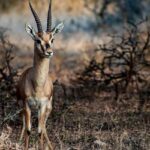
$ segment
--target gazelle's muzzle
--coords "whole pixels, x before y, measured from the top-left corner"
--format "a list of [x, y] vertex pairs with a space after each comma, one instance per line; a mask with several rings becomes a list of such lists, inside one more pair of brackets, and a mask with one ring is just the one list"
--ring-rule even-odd
[[44, 57], [49, 58], [53, 56], [53, 51], [47, 51], [44, 53]]

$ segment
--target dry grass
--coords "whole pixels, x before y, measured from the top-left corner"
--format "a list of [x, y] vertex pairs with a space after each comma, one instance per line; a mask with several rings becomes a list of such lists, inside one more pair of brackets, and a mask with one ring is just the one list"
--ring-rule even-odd
[[13, 131], [11, 127], [7, 126], [6, 125], [5, 129], [2, 130], [0, 137], [0, 149], [3, 150], [9, 150], [7, 149], [16, 150], [21, 150], [22, 148], [19, 144], [19, 142], [18, 144], [16, 140], [16, 142], [12, 142], [12, 139], [9, 137], [12, 135], [12, 131]]
[[[148, 116], [149, 116], [149, 107], [146, 106], [143, 113], [139, 115], [135, 113], [136, 101], [131, 100], [131, 103], [123, 102], [117, 103], [112, 100], [110, 96], [106, 93], [101, 93], [103, 96], [100, 98], [96, 98], [89, 102], [85, 99], [73, 101], [70, 100], [64, 104], [60, 106], [60, 102], [59, 105], [59, 109], [55, 109], [56, 103], [57, 103], [64, 99], [59, 100], [55, 98], [54, 104], [54, 108], [53, 112], [52, 117], [49, 118], [47, 125], [49, 136], [52, 141], [55, 150], [65, 150], [69, 149], [86, 150], [96, 150], [100, 149], [105, 150], [118, 150], [122, 149], [127, 150], [148, 150], [150, 147], [150, 138], [149, 125], [150, 120]], [[2, 131], [0, 138], [0, 144], [3, 149], [9, 149], [10, 145], [12, 147], [10, 148], [18, 150], [21, 149], [21, 145], [17, 142], [19, 138], [19, 134], [21, 126], [19, 122], [14, 121], [9, 122], [9, 126], [5, 126]], [[36, 149], [37, 145], [37, 128], [36, 119], [34, 115], [33, 122], [33, 127], [30, 145], [30, 148]], [[61, 90], [59, 88], [59, 92], [63, 95]]]

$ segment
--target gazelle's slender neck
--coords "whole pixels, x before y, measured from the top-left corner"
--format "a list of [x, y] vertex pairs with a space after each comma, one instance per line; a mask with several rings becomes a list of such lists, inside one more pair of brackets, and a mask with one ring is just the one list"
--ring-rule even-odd
[[43, 58], [38, 55], [36, 49], [36, 47], [34, 47], [34, 55], [33, 70], [33, 78], [34, 86], [36, 87], [40, 87], [44, 86], [45, 83], [49, 73], [49, 67], [50, 59], [48, 58]]

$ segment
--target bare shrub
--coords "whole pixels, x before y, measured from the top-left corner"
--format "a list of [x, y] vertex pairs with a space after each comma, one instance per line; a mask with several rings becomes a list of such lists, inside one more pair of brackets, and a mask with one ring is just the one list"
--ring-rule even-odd
[[109, 89], [109, 88], [114, 90], [116, 94], [115, 99], [119, 99], [119, 94], [124, 93], [128, 94], [132, 94], [134, 93], [139, 96], [139, 100], [144, 101], [144, 96], [143, 98], [145, 92], [148, 93], [147, 91], [150, 83], [148, 78], [150, 74], [149, 73], [150, 61], [148, 57], [149, 56], [150, 42], [150, 29], [147, 23], [146, 25], [147, 29], [143, 30], [145, 31], [140, 30], [141, 26], [146, 22], [141, 22], [137, 25], [132, 23], [129, 24], [130, 27], [126, 28], [126, 32], [121, 36], [112, 36], [112, 40], [109, 44], [99, 45], [99, 48], [95, 50], [97, 51], [95, 52], [101, 51], [104, 55], [102, 62], [97, 62], [94, 56], [89, 64], [85, 69], [79, 79], [84, 85], [92, 87]]
[[15, 98], [15, 96], [16, 88], [15, 90], [17, 76], [17, 72], [12, 66], [12, 62], [14, 58], [14, 53], [17, 48], [17, 47], [8, 41], [6, 32], [7, 30], [3, 28], [0, 28], [0, 51], [1, 55], [0, 68], [0, 98], [1, 96], [0, 102], [0, 106], [2, 111], [1, 112], [1, 118], [5, 119], [2, 122], [6, 119], [5, 118], [9, 113], [9, 116], [11, 111], [12, 105], [11, 107], [10, 102], [8, 105], [9, 100], [14, 103], [16, 102], [14, 98]]

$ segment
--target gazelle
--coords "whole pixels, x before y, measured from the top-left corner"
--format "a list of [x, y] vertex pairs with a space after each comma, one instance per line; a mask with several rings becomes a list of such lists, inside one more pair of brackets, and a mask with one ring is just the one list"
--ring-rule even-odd
[[22, 100], [23, 106], [23, 127], [20, 139], [21, 141], [24, 135], [25, 137], [25, 150], [28, 150], [29, 144], [29, 138], [31, 131], [31, 111], [35, 111], [38, 110], [38, 130], [40, 145], [40, 149], [42, 149], [43, 150], [44, 146], [44, 138], [45, 138], [48, 145], [49, 149], [53, 149], [46, 130], [46, 122], [49, 115], [52, 109], [53, 84], [51, 79], [49, 75], [49, 65], [51, 56], [53, 56], [52, 45], [53, 45], [54, 37], [55, 34], [61, 32], [64, 26], [63, 23], [58, 24], [54, 29], [50, 28], [52, 27], [51, 4], [51, 0], [50, 1], [47, 20], [47, 28], [46, 32], [44, 31], [43, 31], [40, 19], [29, 1], [29, 5], [37, 25], [38, 32], [35, 32], [34, 28], [30, 25], [26, 25], [26, 31], [32, 38], [34, 42], [34, 55], [33, 66], [25, 71], [20, 78], [18, 85], [17, 92], [17, 94], [18, 100]]

